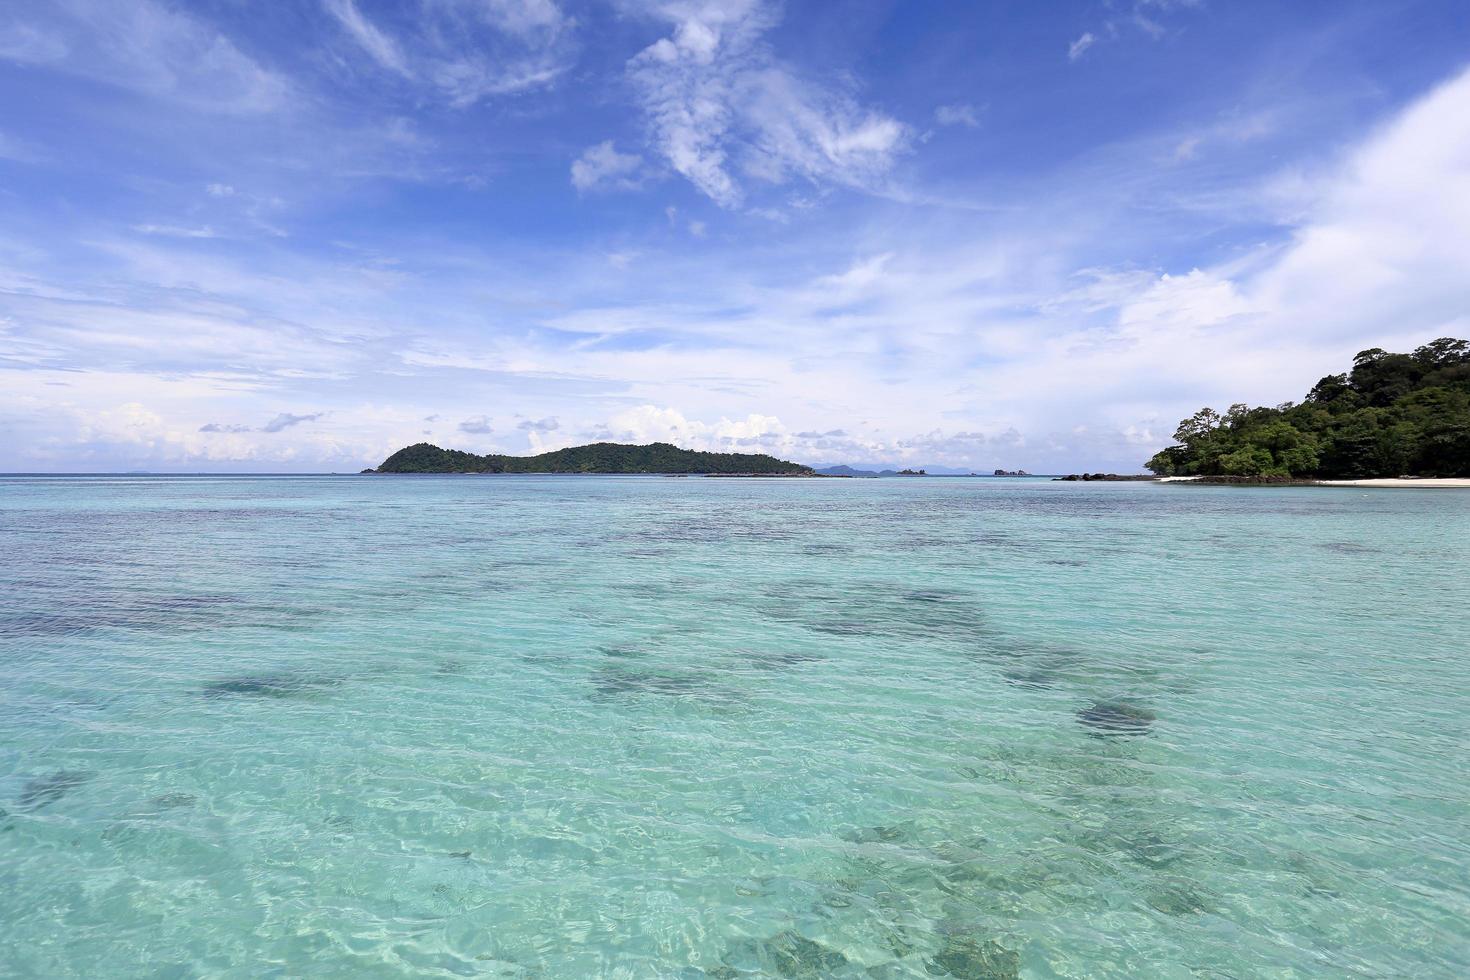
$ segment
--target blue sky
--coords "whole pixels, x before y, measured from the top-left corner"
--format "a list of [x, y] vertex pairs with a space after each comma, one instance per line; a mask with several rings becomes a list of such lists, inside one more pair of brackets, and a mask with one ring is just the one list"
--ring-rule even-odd
[[0, 9], [0, 470], [312, 471], [361, 469], [410, 441], [516, 454], [605, 439], [773, 453], [805, 462], [1135, 471], [1197, 407], [1292, 399], [1366, 347], [1407, 348], [1441, 335], [1470, 336], [1470, 11], [1464, 0], [1259, 3], [1222, 0], [1092, 0], [1048, 3], [477, 0], [195, 0], [13, 0]]

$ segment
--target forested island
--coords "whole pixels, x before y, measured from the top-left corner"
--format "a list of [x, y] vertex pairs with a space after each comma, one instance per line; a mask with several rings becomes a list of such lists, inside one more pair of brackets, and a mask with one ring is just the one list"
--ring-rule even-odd
[[1234, 404], [1224, 415], [1208, 407], [1181, 422], [1173, 437], [1178, 444], [1160, 451], [1145, 464], [1149, 470], [1161, 476], [1242, 477], [1260, 479], [1369, 479], [1407, 475], [1423, 477], [1470, 477], [1470, 342], [1443, 337], [1404, 355], [1375, 348], [1357, 353], [1351, 371], [1322, 378], [1300, 403], [1288, 402], [1273, 408]]
[[395, 452], [372, 472], [387, 474], [442, 473], [512, 474], [516, 473], [657, 474], [698, 474], [807, 476], [816, 475], [810, 467], [761, 454], [717, 453], [681, 449], [671, 444], [628, 445], [604, 442], [558, 450], [527, 457], [492, 454], [482, 455], [446, 449], [427, 443], [415, 444]]

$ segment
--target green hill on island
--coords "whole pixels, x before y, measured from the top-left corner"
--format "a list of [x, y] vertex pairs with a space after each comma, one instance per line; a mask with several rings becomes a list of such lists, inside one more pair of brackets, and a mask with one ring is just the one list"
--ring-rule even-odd
[[1443, 337], [1404, 355], [1373, 348], [1357, 354], [1351, 372], [1323, 377], [1300, 404], [1289, 402], [1274, 408], [1235, 404], [1223, 415], [1207, 407], [1181, 422], [1174, 436], [1178, 444], [1162, 450], [1145, 464], [1154, 474], [1278, 478], [1356, 479], [1404, 476], [1470, 477], [1470, 342]]
[[535, 473], [813, 475], [809, 467], [761, 454], [718, 453], [687, 450], [665, 443], [642, 445], [600, 443], [563, 449], [528, 457], [501, 455], [480, 455], [419, 443], [394, 452], [376, 469], [378, 473]]

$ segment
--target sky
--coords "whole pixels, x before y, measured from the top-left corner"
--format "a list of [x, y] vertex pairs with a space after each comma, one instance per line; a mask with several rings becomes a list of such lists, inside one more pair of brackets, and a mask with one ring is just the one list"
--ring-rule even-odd
[[530, 453], [601, 440], [768, 453], [806, 463], [1133, 472], [1199, 407], [1293, 400], [1369, 346], [1403, 351], [1440, 336], [1470, 337], [1470, 4], [1462, 0], [1057, 0], [1053, 2], [672, 0], [12, 0], [0, 6], [0, 472], [354, 472], [415, 441], [479, 452]]

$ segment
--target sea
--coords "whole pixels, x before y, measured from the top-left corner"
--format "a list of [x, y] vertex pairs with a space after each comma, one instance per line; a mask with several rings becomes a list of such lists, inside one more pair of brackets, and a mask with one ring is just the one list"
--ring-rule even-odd
[[1470, 967], [1470, 491], [1053, 482], [1042, 479], [740, 479], [591, 476], [98, 477], [0, 478], [0, 975], [11, 977], [799, 977], [1467, 977]]

